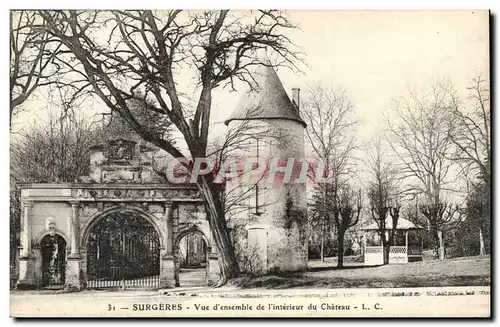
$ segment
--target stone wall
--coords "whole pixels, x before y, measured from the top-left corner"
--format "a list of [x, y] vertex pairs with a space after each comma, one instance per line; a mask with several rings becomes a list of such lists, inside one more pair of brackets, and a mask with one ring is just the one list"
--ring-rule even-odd
[[34, 202], [32, 209], [32, 221], [31, 225], [33, 241], [34, 245], [40, 242], [45, 232], [48, 232], [49, 228], [49, 220], [53, 219], [54, 226], [57, 233], [65, 239], [67, 243], [67, 250], [70, 246], [69, 240], [70, 236], [71, 206], [69, 202]]

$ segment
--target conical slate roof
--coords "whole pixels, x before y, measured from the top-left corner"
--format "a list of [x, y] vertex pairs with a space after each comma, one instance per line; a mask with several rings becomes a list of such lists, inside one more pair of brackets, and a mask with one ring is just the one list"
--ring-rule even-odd
[[286, 119], [296, 121], [306, 127], [306, 124], [299, 115], [297, 107], [293, 103], [288, 96], [276, 72], [267, 58], [263, 62], [252, 75], [256, 82], [255, 89], [248, 92], [241, 97], [236, 107], [231, 115], [225, 122], [227, 126], [232, 120], [280, 119]]

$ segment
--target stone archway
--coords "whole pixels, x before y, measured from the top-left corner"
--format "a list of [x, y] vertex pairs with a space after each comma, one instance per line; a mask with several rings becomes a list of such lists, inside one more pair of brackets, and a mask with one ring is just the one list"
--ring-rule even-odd
[[[173, 251], [173, 243], [178, 230], [183, 229], [202, 200], [194, 188], [153, 184], [117, 184], [34, 184], [22, 190], [23, 220], [21, 235], [21, 244], [19, 258], [19, 277], [16, 287], [21, 288], [36, 288], [40, 286], [42, 277], [40, 248], [39, 241], [47, 234], [59, 233], [67, 243], [67, 249], [65, 282], [68, 289], [81, 289], [90, 286], [87, 282], [87, 247], [90, 233], [106, 215], [128, 212], [143, 218], [144, 225], [152, 226], [158, 237], [159, 258], [153, 261], [160, 262], [158, 288], [170, 288], [175, 286], [175, 267]], [[208, 220], [202, 217], [194, 223], [208, 236], [209, 232]], [[216, 257], [212, 255], [211, 259], [216, 261]]]
[[159, 237], [160, 245], [161, 249], [165, 248], [164, 239], [164, 231], [159, 227], [157, 220], [150, 213], [140, 209], [139, 207], [132, 205], [115, 205], [98, 212], [91, 217], [83, 227], [83, 230], [81, 236], [81, 242], [80, 246], [85, 248], [87, 243], [90, 232], [99, 222], [101, 220], [107, 216], [117, 213], [128, 213], [133, 214], [139, 216], [144, 219], [153, 226]]
[[41, 285], [43, 287], [62, 287], [65, 285], [66, 267], [67, 244], [64, 238], [58, 234], [46, 234], [40, 239], [39, 243], [41, 259], [41, 270], [42, 274]]
[[[205, 286], [210, 284], [210, 274], [213, 269], [211, 269], [211, 264], [214, 265], [213, 259], [211, 260], [212, 247], [208, 237], [202, 230], [195, 225], [181, 227], [176, 236], [173, 244], [175, 265], [175, 287], [184, 286]], [[195, 235], [201, 238], [205, 245], [205, 247], [203, 255], [205, 256], [204, 260], [205, 264], [203, 268], [204, 275], [202, 276], [199, 271], [197, 273], [196, 269], [184, 269], [191, 275], [183, 281], [181, 279], [182, 270], [181, 265], [181, 241], [191, 235]]]
[[[97, 245], [94, 244], [87, 249], [90, 235], [94, 233], [93, 241], [115, 254], [120, 246], [129, 244], [132, 248], [143, 247], [140, 243], [123, 236], [131, 232], [123, 233], [124, 224], [117, 227], [118, 232], [113, 233], [112, 222], [99, 226], [107, 215], [132, 215], [149, 231], [139, 236], [149, 235], [154, 249], [154, 255], [146, 261], [154, 261], [154, 272], [159, 275], [159, 288], [169, 288], [174, 286], [174, 274], [175, 268], [172, 244], [178, 227], [187, 221], [192, 207], [203, 203], [203, 198], [195, 184], [166, 184], [163, 177], [152, 170], [156, 149], [144, 143], [123, 139], [106, 141], [91, 148], [89, 158], [90, 167], [88, 175], [82, 176], [74, 183], [40, 183], [23, 185], [21, 194], [22, 212], [22, 220], [17, 288], [37, 288], [41, 283], [41, 257], [36, 235], [61, 231], [61, 235], [67, 243], [66, 272], [65, 279], [67, 289], [81, 289], [87, 286], [87, 262], [97, 261]], [[138, 271], [148, 270], [148, 264], [135, 258], [134, 253], [124, 250], [119, 260], [129, 259], [131, 267], [134, 263], [139, 266]], [[100, 239], [95, 231], [100, 227], [108, 230], [107, 236]], [[105, 237], [122, 235], [122, 239], [109, 242], [105, 241]], [[204, 232], [208, 227], [208, 220], [198, 222]], [[114, 258], [110, 253], [102, 259], [109, 263]], [[173, 218], [174, 207], [181, 211]], [[134, 274], [123, 271], [120, 275], [127, 276]], [[104, 274], [109, 278], [113, 278], [113, 274]]]
[[86, 253], [86, 266], [87, 288], [158, 288], [160, 280], [160, 252], [162, 235], [155, 227], [153, 222], [143, 213], [136, 210], [129, 210], [122, 208], [116, 208], [99, 215], [89, 225], [83, 239], [85, 243]]

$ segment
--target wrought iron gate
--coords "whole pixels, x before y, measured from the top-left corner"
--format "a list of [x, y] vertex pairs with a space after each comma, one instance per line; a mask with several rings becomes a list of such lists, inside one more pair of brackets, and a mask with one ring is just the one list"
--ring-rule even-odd
[[144, 217], [128, 212], [112, 213], [103, 218], [90, 232], [87, 245], [87, 272], [88, 288], [154, 288], [159, 287], [160, 257], [159, 238], [155, 229]]

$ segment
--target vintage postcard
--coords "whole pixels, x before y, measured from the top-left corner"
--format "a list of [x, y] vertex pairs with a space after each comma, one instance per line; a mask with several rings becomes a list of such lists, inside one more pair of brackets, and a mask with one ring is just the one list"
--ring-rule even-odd
[[427, 11], [145, 10], [10, 10], [10, 315], [14, 317], [491, 317], [491, 198], [490, 13], [486, 10]]

